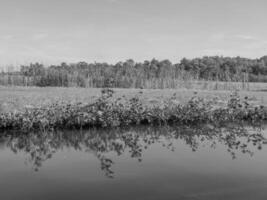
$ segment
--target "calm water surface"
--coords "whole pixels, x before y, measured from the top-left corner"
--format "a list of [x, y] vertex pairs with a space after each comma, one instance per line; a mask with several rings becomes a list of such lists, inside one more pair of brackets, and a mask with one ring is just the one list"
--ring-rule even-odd
[[17, 133], [1, 133], [0, 140], [0, 199], [7, 200], [47, 200], [72, 199], [76, 200], [85, 199], [103, 199], [116, 200], [125, 199], [129, 200], [136, 199], [154, 200], [161, 199], [212, 200], [223, 199], [244, 200], [267, 199], [267, 142], [265, 138], [267, 134], [263, 127], [251, 127], [240, 125], [229, 125], [222, 127], [217, 127], [213, 125], [207, 125], [200, 127], [143, 127], [123, 129], [78, 131], [65, 131], [21, 134]]

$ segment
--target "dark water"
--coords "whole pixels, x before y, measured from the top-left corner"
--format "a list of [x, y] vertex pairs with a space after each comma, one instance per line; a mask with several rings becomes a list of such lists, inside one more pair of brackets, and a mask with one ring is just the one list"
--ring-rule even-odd
[[42, 199], [47, 200], [72, 199], [76, 200], [85, 199], [103, 199], [116, 200], [125, 199], [129, 200], [136, 199], [154, 200], [161, 199], [212, 200], [223, 199], [244, 200], [267, 199], [267, 150], [266, 131], [261, 127], [250, 127], [236, 124], [222, 127], [207, 125], [200, 127], [143, 127], [123, 129], [79, 131], [74, 132], [34, 133], [23, 134], [15, 133], [2, 133], [0, 139], [0, 200], [37, 200]]

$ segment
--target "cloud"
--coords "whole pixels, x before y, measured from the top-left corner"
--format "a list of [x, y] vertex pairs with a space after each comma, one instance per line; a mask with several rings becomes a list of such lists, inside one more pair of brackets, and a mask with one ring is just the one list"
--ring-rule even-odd
[[226, 38], [226, 34], [224, 33], [214, 33], [216, 34], [211, 35], [211, 39], [216, 41], [220, 40], [224, 40]]
[[14, 36], [12, 35], [0, 35], [0, 40], [10, 40], [14, 38]]
[[257, 40], [257, 38], [253, 36], [249, 35], [245, 35], [239, 34], [234, 36], [237, 37], [235, 38], [246, 40]]
[[204, 55], [218, 55], [218, 56], [222, 55], [227, 56], [233, 54], [233, 52], [225, 49], [221, 49], [212, 48], [208, 49], [204, 49], [203, 51]]
[[120, 1], [118, 0], [106, 0], [110, 3], [118, 3]]
[[267, 48], [267, 41], [263, 40], [256, 40], [246, 45], [245, 46], [244, 48], [252, 51], [254, 50], [265, 49]]
[[201, 50], [202, 55], [213, 55], [234, 56], [253, 57], [257, 57], [257, 56], [266, 54], [267, 45], [267, 41], [266, 38], [258, 37], [246, 34], [223, 34], [217, 33], [219, 34], [215, 34], [210, 37], [211, 39], [209, 43], [207, 44], [205, 49]]
[[220, 33], [216, 33], [212, 35], [211, 36], [210, 38], [214, 41], [230, 40], [237, 40], [235, 39], [244, 40], [258, 40], [258, 38], [254, 36], [243, 34], [232, 34]]
[[44, 39], [48, 37], [48, 34], [44, 33], [36, 33], [38, 34], [34, 34], [32, 37], [33, 40], [40, 40]]
[[236, 35], [237, 38], [244, 40], [245, 43], [244, 48], [248, 50], [252, 50], [250, 51], [266, 48], [267, 42], [267, 40], [262, 38], [256, 37], [249, 35]]

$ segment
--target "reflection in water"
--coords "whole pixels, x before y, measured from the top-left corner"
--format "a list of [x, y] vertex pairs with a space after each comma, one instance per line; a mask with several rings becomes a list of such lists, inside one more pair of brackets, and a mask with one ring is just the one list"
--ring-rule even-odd
[[217, 144], [223, 144], [234, 160], [236, 157], [236, 153], [240, 152], [248, 154], [252, 156], [255, 151], [261, 149], [263, 144], [267, 144], [267, 140], [262, 133], [262, 127], [249, 127], [238, 124], [232, 124], [225, 126], [216, 126], [208, 124], [209, 125], [190, 127], [186, 126], [172, 127], [168, 126], [158, 127], [135, 127], [124, 129], [100, 130], [91, 130], [86, 132], [80, 131], [66, 131], [46, 132], [22, 134], [18, 133], [12, 133], [5, 134], [0, 137], [0, 146], [5, 146], [11, 149], [14, 153], [21, 152], [25, 153], [28, 157], [26, 162], [31, 164], [37, 172], [41, 166], [43, 162], [51, 158], [56, 152], [65, 148], [72, 148], [78, 151], [82, 151], [92, 153], [99, 159], [101, 168], [104, 172], [106, 176], [112, 178], [114, 174], [112, 170], [113, 161], [108, 157], [108, 153], [115, 153], [119, 156], [127, 152], [131, 157], [136, 159], [141, 162], [142, 160], [142, 152], [154, 143], [158, 143], [174, 152], [175, 149], [174, 140], [182, 140], [194, 151], [198, 150], [199, 146], [208, 146], [215, 149]]

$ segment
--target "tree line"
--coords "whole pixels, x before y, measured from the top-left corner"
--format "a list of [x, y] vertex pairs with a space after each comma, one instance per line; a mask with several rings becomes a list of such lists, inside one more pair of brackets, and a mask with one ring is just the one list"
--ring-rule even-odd
[[150, 61], [136, 62], [131, 59], [114, 64], [102, 63], [90, 63], [82, 62], [69, 64], [65, 63], [58, 65], [51, 65], [47, 67], [39, 63], [35, 63], [20, 66], [20, 71], [4, 72], [0, 73], [0, 85], [38, 86], [43, 87], [49, 86], [68, 87], [106, 87], [129, 88], [174, 88], [183, 81], [202, 81], [243, 82], [267, 82], [267, 55], [258, 59], [251, 59], [239, 57], [205, 56], [206, 57], [190, 59], [184, 58], [178, 63], [174, 64], [167, 60], [160, 61], [153, 59]]

